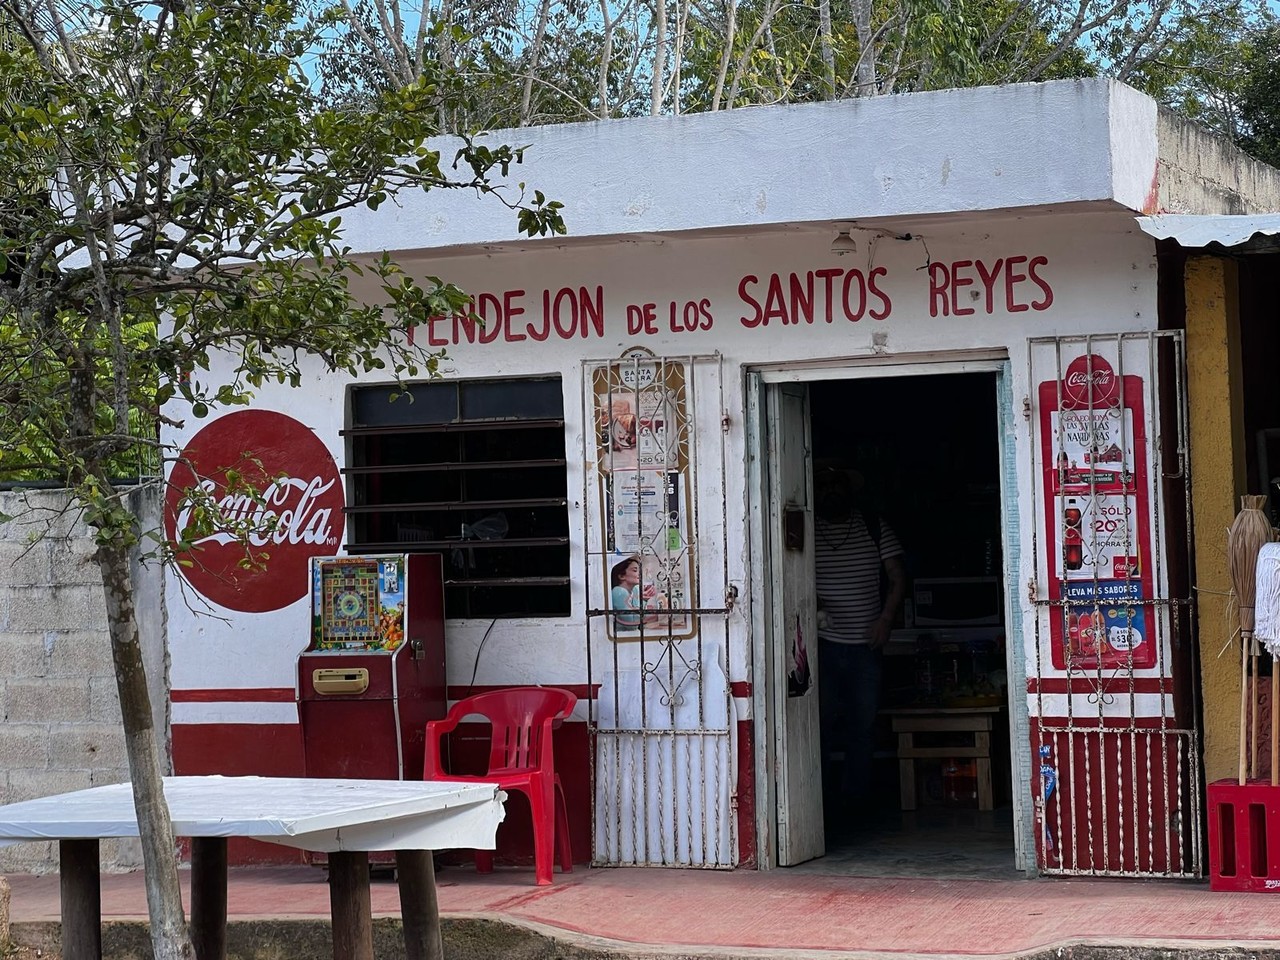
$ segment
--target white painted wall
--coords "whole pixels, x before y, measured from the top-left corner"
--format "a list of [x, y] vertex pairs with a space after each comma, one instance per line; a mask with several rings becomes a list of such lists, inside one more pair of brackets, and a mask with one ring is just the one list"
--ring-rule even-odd
[[[543, 245], [524, 253], [489, 253], [431, 261], [418, 255], [401, 258], [415, 274], [443, 274], [476, 294], [525, 291], [510, 301], [525, 306], [523, 340], [450, 345], [443, 373], [461, 378], [558, 373], [564, 382], [572, 533], [573, 616], [562, 620], [498, 621], [475, 674], [477, 684], [586, 681], [584, 613], [589, 601], [581, 580], [583, 405], [580, 392], [583, 360], [615, 358], [624, 348], [639, 345], [668, 356], [721, 353], [727, 422], [725, 487], [729, 576], [743, 598], [731, 622], [730, 681], [747, 679], [749, 603], [743, 372], [746, 366], [859, 360], [898, 361], [973, 349], [1006, 351], [1011, 359], [1015, 402], [1029, 394], [1026, 338], [1045, 335], [1147, 329], [1156, 326], [1156, 268], [1153, 245], [1124, 213], [1093, 212], [1048, 216], [922, 221], [918, 240], [903, 241], [860, 233], [858, 254], [840, 258], [830, 254], [831, 230], [818, 228], [721, 238], [672, 238], [558, 247]], [[192, 615], [172, 578], [168, 586], [174, 689], [292, 686], [296, 656], [308, 639], [306, 600], [267, 615], [225, 614], [226, 620]], [[740, 320], [752, 314], [738, 292], [743, 277], [826, 269], [885, 270], [878, 284], [893, 306], [887, 319], [825, 322], [747, 327]], [[1012, 255], [1047, 258], [1038, 273], [1054, 290], [1050, 308], [1009, 313], [1002, 295], [995, 295], [991, 314], [975, 268], [962, 268], [975, 281], [959, 300], [976, 311], [965, 317], [930, 316], [929, 264], [982, 260], [988, 267]], [[313, 370], [300, 390], [264, 388], [257, 405], [286, 412], [312, 427], [342, 464], [345, 380]], [[529, 322], [537, 325], [543, 290], [604, 286], [604, 337], [538, 342], [527, 338]], [[173, 722], [290, 722], [292, 704], [176, 703]], [[449, 624], [450, 683], [469, 682], [478, 645], [489, 622]], [[714, 319], [710, 330], [672, 334], [667, 321], [667, 303], [705, 300]], [[1019, 438], [1019, 499], [1025, 530], [1035, 514], [1028, 432]], [[651, 335], [627, 334], [627, 305], [658, 303], [659, 331]], [[1044, 299], [1041, 289], [1028, 280], [1015, 288], [1020, 303]], [[185, 430], [168, 438], [180, 443], [203, 424], [190, 419]], [[721, 490], [704, 490], [704, 517], [712, 516], [705, 504], [719, 501]], [[1025, 550], [1022, 581], [1031, 577], [1031, 551]], [[437, 336], [453, 329], [448, 322], [434, 325]]]
[[1149, 96], [1122, 84], [1112, 82], [1109, 86], [1110, 96], [1111, 177], [1115, 201], [1131, 209], [1152, 213], [1158, 205], [1158, 172], [1160, 147], [1158, 133], [1158, 105]]

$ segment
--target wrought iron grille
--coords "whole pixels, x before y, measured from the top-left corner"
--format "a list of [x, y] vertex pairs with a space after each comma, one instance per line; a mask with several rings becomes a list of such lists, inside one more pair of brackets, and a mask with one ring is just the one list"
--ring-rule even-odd
[[1188, 469], [1184, 339], [1179, 331], [1134, 333], [1030, 340], [1030, 397], [1027, 405], [1038, 515], [1033, 543], [1037, 572], [1028, 589], [1037, 614], [1028, 655], [1028, 688], [1032, 739], [1038, 755], [1035, 782], [1038, 869], [1047, 874], [1143, 877], [1198, 877], [1202, 874], [1201, 788], [1194, 676], [1194, 620], [1189, 576], [1190, 480]]
[[729, 624], [733, 598], [729, 587], [726, 550], [724, 408], [720, 356], [664, 358], [636, 350], [620, 358], [584, 364], [584, 502], [587, 516], [584, 578], [588, 586], [587, 646], [591, 699], [594, 862], [599, 865], [649, 865], [726, 868], [736, 863], [736, 730], [730, 686]]

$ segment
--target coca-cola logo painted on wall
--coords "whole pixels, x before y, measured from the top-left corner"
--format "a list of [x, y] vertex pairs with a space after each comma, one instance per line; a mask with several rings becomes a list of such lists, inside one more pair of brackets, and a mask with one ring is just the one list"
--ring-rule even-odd
[[1118, 404], [1119, 380], [1110, 363], [1102, 356], [1092, 354], [1076, 357], [1068, 365], [1063, 378], [1063, 406], [1069, 408], [1102, 407], [1114, 407]]
[[[191, 529], [197, 503], [212, 507], [213, 523], [192, 539], [194, 550], [179, 556], [181, 573], [202, 596], [223, 607], [249, 613], [269, 612], [292, 604], [307, 594], [309, 558], [336, 553], [342, 532], [345, 500], [342, 482], [332, 455], [311, 429], [291, 417], [274, 411], [254, 410], [231, 413], [208, 424], [190, 440], [170, 477], [165, 506], [165, 533], [174, 542]], [[257, 562], [243, 566], [247, 554]]]

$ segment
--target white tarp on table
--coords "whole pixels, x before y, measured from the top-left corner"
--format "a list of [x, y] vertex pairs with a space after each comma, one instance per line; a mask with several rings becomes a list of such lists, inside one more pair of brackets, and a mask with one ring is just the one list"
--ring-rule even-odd
[[[165, 778], [164, 786], [176, 837], [246, 837], [319, 852], [465, 848], [494, 849], [496, 829], [503, 818], [503, 794], [495, 784], [406, 781], [203, 776]], [[118, 784], [0, 806], [0, 845], [37, 840], [138, 836], [131, 784]]]

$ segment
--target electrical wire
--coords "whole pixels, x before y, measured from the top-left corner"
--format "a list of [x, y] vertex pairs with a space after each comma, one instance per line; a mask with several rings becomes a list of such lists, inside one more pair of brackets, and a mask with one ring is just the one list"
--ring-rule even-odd
[[469, 697], [474, 693], [474, 689], [481, 653], [485, 644], [497, 621], [496, 616], [491, 622], [484, 635], [477, 649], [473, 665], [473, 671], [468, 688], [467, 696]]

